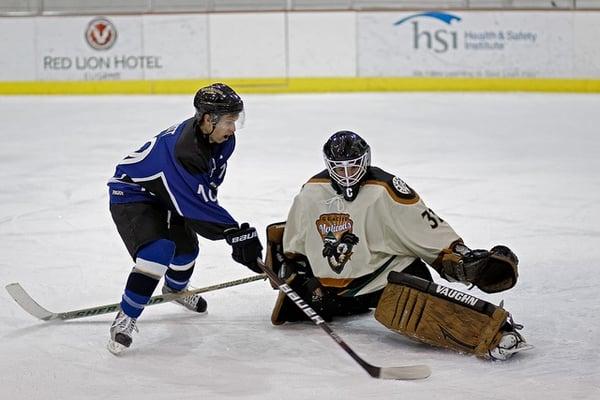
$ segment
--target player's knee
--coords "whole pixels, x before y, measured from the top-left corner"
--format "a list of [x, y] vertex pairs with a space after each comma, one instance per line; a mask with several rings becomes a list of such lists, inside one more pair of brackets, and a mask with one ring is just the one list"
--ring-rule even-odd
[[136, 264], [135, 268], [140, 272], [154, 276], [161, 277], [165, 273], [173, 258], [175, 251], [175, 242], [165, 239], [159, 239], [145, 245], [138, 250], [136, 257]]
[[173, 258], [171, 262], [170, 269], [178, 271], [184, 271], [192, 268], [199, 253], [198, 247], [191, 252], [188, 252], [184, 254], [176, 254]]

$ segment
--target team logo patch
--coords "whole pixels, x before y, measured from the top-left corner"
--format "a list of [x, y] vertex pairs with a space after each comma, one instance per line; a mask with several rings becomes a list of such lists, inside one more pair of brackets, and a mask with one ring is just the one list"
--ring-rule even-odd
[[104, 17], [100, 17], [92, 20], [88, 25], [85, 32], [85, 38], [89, 46], [97, 50], [108, 50], [113, 46], [117, 38], [117, 31], [113, 23]]
[[401, 179], [399, 177], [395, 176], [392, 180], [393, 185], [396, 190], [400, 193], [402, 194], [409, 195], [411, 194], [411, 191], [407, 184]]
[[328, 263], [332, 270], [338, 274], [340, 273], [353, 254], [352, 249], [359, 241], [358, 237], [352, 233], [353, 222], [348, 214], [335, 213], [333, 214], [322, 214], [316, 222], [317, 229], [323, 241], [323, 247], [322, 256], [327, 259]]

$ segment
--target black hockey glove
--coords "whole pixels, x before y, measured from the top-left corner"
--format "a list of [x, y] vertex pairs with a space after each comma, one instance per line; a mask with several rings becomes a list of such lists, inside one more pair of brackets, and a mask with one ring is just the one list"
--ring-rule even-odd
[[322, 286], [319, 280], [313, 277], [307, 280], [305, 284], [306, 297], [302, 297], [326, 322], [330, 322], [336, 316], [348, 316], [368, 312], [369, 308], [366, 304], [362, 304], [358, 298], [354, 297], [342, 297], [337, 294], [335, 289]]
[[313, 275], [307, 273], [306, 261], [302, 260], [297, 261], [293, 260], [285, 260], [277, 272], [278, 276], [289, 284], [292, 280], [296, 280], [297, 277], [304, 278], [308, 277]]
[[464, 282], [475, 283], [481, 274], [481, 272], [487, 263], [490, 254], [487, 250], [481, 249], [477, 249], [473, 250], [470, 250], [463, 255], [456, 268], [456, 272], [458, 280]]
[[248, 223], [244, 223], [238, 228], [231, 228], [224, 231], [224, 235], [227, 243], [232, 246], [232, 258], [237, 262], [246, 266], [256, 273], [261, 273], [263, 272], [257, 264], [257, 258], [262, 259], [262, 247], [255, 228], [254, 227], [250, 227]]
[[457, 244], [453, 252], [443, 255], [443, 271], [442, 276], [450, 281], [458, 281], [467, 284], [472, 284], [476, 286], [481, 290], [488, 293], [494, 293], [512, 288], [516, 283], [518, 275], [518, 258], [508, 247], [499, 245], [494, 247], [489, 251], [485, 250], [472, 250], [462, 244]]
[[518, 278], [518, 258], [508, 247], [501, 245], [496, 245], [490, 251], [488, 261], [475, 282], [475, 284], [481, 290], [488, 293], [494, 293], [503, 291], [514, 287]]

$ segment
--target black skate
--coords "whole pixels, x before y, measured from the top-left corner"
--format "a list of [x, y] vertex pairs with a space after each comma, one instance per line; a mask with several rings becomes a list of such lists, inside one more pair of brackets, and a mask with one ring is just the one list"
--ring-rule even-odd
[[[207, 302], [203, 297], [198, 294], [188, 296], [175, 300], [178, 304], [182, 305], [189, 310], [200, 313], [206, 313], [207, 309]], [[165, 284], [162, 288], [162, 293], [165, 294], [178, 293], [178, 291], [173, 290]]]

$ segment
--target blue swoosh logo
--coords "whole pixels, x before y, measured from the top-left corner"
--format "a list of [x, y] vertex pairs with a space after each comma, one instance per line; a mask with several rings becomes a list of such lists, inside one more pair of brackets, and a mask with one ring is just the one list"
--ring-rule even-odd
[[449, 25], [455, 20], [457, 21], [461, 21], [461, 18], [455, 15], [450, 14], [442, 12], [425, 12], [423, 13], [415, 14], [402, 19], [394, 23], [394, 26], [400, 25], [406, 21], [414, 18], [423, 17], [428, 17], [432, 18], [437, 19]]

